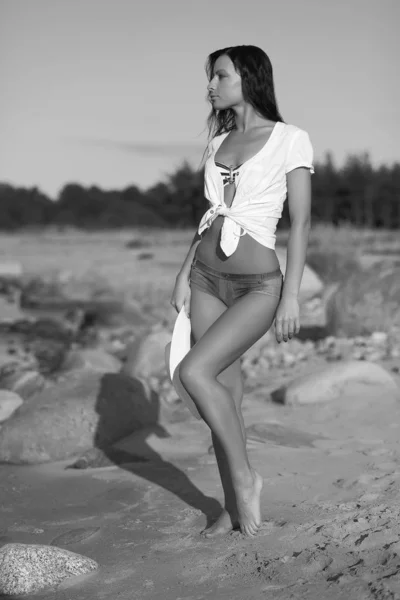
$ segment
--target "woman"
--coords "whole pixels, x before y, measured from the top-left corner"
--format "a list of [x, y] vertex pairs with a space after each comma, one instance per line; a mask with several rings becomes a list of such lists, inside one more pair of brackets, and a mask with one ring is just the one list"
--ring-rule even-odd
[[[206, 66], [208, 89], [212, 110], [207, 121], [211, 137], [205, 167], [205, 195], [211, 205], [201, 220], [187, 256], [177, 277], [170, 304], [179, 312], [183, 305], [190, 316], [192, 333], [195, 344], [182, 360], [179, 369], [180, 381], [193, 400], [201, 416], [210, 428], [225, 497], [225, 506], [217, 521], [202, 533], [208, 538], [239, 527], [244, 535], [255, 536], [261, 524], [260, 499], [263, 479], [250, 464], [246, 450], [246, 434], [241, 408], [243, 393], [240, 358], [253, 344], [269, 330], [274, 321], [277, 342], [290, 340], [300, 329], [298, 294], [304, 267], [310, 226], [311, 182], [313, 151], [308, 135], [304, 130], [283, 121], [276, 104], [271, 62], [263, 50], [254, 46], [236, 46], [218, 50], [209, 55]], [[275, 231], [286, 197], [288, 198], [291, 227], [287, 250], [287, 265], [284, 280], [275, 251]]]

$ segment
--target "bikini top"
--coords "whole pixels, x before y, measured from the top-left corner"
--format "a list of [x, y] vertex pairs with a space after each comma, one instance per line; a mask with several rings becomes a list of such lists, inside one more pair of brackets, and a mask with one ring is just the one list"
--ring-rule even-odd
[[215, 161], [215, 165], [220, 173], [224, 187], [228, 184], [234, 183], [239, 173], [239, 168], [243, 165], [239, 165], [236, 167], [231, 166], [229, 167], [219, 162]]

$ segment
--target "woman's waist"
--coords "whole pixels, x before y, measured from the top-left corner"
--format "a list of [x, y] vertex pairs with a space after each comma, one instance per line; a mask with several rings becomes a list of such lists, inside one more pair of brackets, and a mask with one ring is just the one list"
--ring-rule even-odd
[[282, 205], [278, 204], [266, 203], [262, 204], [258, 203], [237, 203], [235, 198], [230, 206], [219, 204], [213, 204], [203, 213], [200, 223], [200, 227], [216, 220], [223, 222], [225, 218], [231, 219], [241, 225], [252, 227], [256, 226], [261, 227], [262, 222], [265, 228], [269, 227], [269, 221], [274, 223], [282, 216]]
[[280, 265], [275, 250], [262, 245], [249, 235], [243, 235], [240, 239], [239, 243], [234, 253], [227, 257], [223, 252], [220, 245], [220, 235], [219, 228], [213, 226], [217, 224], [214, 222], [203, 237], [197, 246], [195, 256], [200, 260], [212, 267], [221, 271], [233, 273], [257, 273], [275, 271]]

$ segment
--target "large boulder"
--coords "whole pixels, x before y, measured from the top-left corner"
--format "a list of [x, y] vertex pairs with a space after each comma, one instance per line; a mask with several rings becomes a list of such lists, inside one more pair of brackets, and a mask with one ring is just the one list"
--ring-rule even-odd
[[377, 264], [364, 271], [355, 272], [343, 281], [329, 299], [326, 306], [327, 328], [329, 335], [354, 337], [360, 335], [368, 335], [376, 331], [392, 333], [396, 330], [400, 335], [400, 266], [384, 266]]
[[362, 261], [360, 258], [360, 251], [353, 251], [349, 252], [347, 247], [340, 246], [336, 247], [325, 240], [324, 245], [310, 246], [307, 251], [307, 265], [317, 273], [325, 284], [329, 284], [341, 282], [353, 273], [363, 269]]
[[132, 377], [140, 377], [147, 378], [165, 371], [165, 346], [171, 341], [172, 333], [161, 327], [156, 326], [151, 332], [128, 345], [127, 350], [127, 356], [122, 371], [126, 374]]
[[33, 594], [51, 588], [55, 588], [67, 579], [88, 574], [98, 569], [97, 561], [64, 549], [52, 546], [32, 544], [9, 543], [0, 548], [0, 595], [14, 596], [22, 594]]
[[56, 383], [50, 385], [37, 395], [19, 407], [0, 429], [0, 462], [19, 464], [33, 464], [61, 460], [78, 455], [91, 447], [105, 448], [134, 431], [157, 422], [159, 410], [158, 397], [144, 381], [121, 374], [97, 372], [93, 370], [82, 370], [68, 373]]
[[376, 386], [380, 394], [385, 389], [400, 397], [400, 391], [394, 379], [384, 368], [377, 364], [365, 361], [354, 361], [350, 360], [332, 364], [322, 369], [296, 378], [287, 385], [273, 391], [271, 397], [275, 402], [293, 405], [303, 405], [330, 402], [342, 395], [346, 386], [350, 383], [363, 383], [369, 386]]

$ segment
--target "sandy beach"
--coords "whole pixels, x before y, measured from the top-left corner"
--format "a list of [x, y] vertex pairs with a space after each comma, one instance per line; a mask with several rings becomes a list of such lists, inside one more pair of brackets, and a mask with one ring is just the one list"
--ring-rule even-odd
[[[393, 379], [398, 388], [388, 388], [359, 381], [348, 383], [336, 399], [307, 405], [289, 405], [273, 402], [271, 392], [301, 375], [314, 372], [328, 363], [319, 355], [246, 381], [243, 409], [251, 463], [264, 478], [262, 497], [262, 525], [257, 537], [250, 540], [237, 531], [208, 540], [199, 535], [201, 530], [216, 519], [221, 509], [223, 495], [208, 427], [193, 417], [185, 406], [176, 402], [162, 409], [159, 423], [132, 433], [116, 444], [126, 459], [102, 468], [70, 469], [73, 458], [33, 465], [0, 464], [0, 548], [11, 543], [53, 545], [94, 559], [100, 568], [89, 575], [69, 578], [57, 588], [28, 595], [33, 598], [76, 600], [106, 599], [131, 600], [271, 599], [278, 600], [389, 600], [400, 598], [400, 525], [399, 516], [400, 450], [400, 387], [399, 362], [396, 358], [376, 361]], [[26, 259], [32, 269], [33, 258]]]

